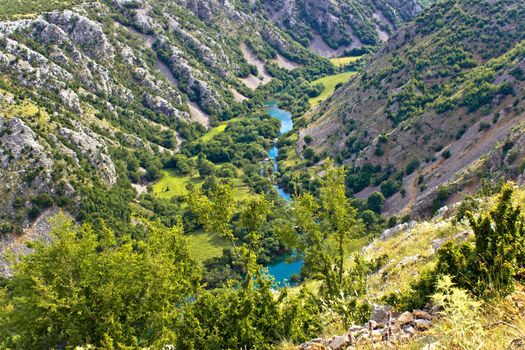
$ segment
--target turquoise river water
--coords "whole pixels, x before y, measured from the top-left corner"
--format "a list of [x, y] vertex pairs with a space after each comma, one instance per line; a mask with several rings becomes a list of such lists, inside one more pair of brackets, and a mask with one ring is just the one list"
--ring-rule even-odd
[[[273, 263], [267, 266], [269, 273], [274, 277], [276, 285], [281, 286], [285, 285], [292, 275], [299, 274], [303, 265], [303, 260], [289, 261], [288, 257], [286, 257], [281, 260]], [[267, 113], [281, 122], [280, 133], [282, 135], [292, 130], [293, 128], [293, 122], [291, 113], [282, 109], [281, 109], [274, 105], [269, 105], [267, 108]], [[272, 160], [275, 174], [279, 171], [277, 160], [279, 152], [278, 146], [276, 143], [268, 152], [268, 156]], [[288, 202], [291, 200], [291, 195], [287, 193], [277, 185], [273, 185], [281, 197]]]

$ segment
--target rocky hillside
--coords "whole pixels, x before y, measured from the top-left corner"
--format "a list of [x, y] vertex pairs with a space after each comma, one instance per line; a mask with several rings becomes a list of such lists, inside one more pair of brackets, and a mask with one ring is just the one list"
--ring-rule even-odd
[[207, 127], [219, 120], [230, 119], [254, 107], [262, 98], [256, 89], [298, 68], [332, 67], [327, 61], [307, 48], [317, 42], [329, 48], [330, 54], [348, 47], [378, 44], [382, 32], [385, 36], [421, 9], [415, 2], [377, 1], [366, 6], [358, 2], [254, 2], [129, 0], [24, 2], [10, 0], [0, 6], [0, 176], [6, 180], [0, 183], [2, 232], [18, 231], [20, 222], [24, 227], [44, 208], [53, 203], [65, 206], [80, 193], [117, 185], [129, 188], [129, 180], [138, 186], [155, 178], [159, 168], [158, 155], [176, 151], [182, 141], [194, 139]]
[[390, 0], [372, 1], [353, 0], [337, 1], [315, 1], [311, 0], [303, 1], [273, 1], [265, 0], [263, 5], [273, 21], [288, 32], [293, 38], [306, 45], [319, 54], [329, 56], [340, 54], [346, 49], [358, 48], [364, 45], [376, 45], [384, 41], [403, 23], [414, 18], [423, 8], [415, 0], [405, 1]]
[[[312, 111], [309, 116], [311, 124], [300, 134], [314, 136], [308, 139], [311, 147], [318, 152], [324, 151], [353, 168], [346, 184], [360, 198], [365, 198], [373, 192], [381, 191], [387, 198], [385, 208], [386, 214], [395, 214], [408, 209], [419, 215], [435, 209], [449, 200], [456, 200], [480, 185], [480, 178], [497, 178], [503, 175], [518, 176], [523, 170], [522, 133], [524, 117], [525, 54], [523, 41], [525, 37], [525, 6], [522, 2], [503, 0], [494, 1], [448, 0], [435, 5], [402, 30], [397, 32], [372, 59], [365, 71], [336, 92], [332, 98]], [[307, 147], [300, 140], [298, 150]]]

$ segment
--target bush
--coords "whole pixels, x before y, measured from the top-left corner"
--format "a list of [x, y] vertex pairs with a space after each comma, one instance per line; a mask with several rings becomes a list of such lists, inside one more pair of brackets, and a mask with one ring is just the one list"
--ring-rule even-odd
[[304, 142], [308, 145], [310, 145], [313, 141], [313, 137], [310, 135], [306, 135], [304, 138]]
[[419, 160], [415, 159], [416, 160], [412, 160], [406, 167], [405, 170], [405, 174], [408, 175], [412, 174], [420, 165], [420, 164]]
[[474, 298], [465, 290], [455, 287], [450, 277], [445, 275], [438, 280], [436, 286], [436, 292], [432, 297], [433, 304], [443, 309], [439, 312], [441, 321], [436, 324], [436, 334], [440, 334], [440, 342], [444, 348], [453, 349], [477, 349], [482, 348], [484, 340], [485, 331], [479, 315], [482, 303]]
[[479, 130], [479, 132], [485, 131], [489, 129], [490, 129], [491, 125], [489, 123], [485, 122], [480, 122], [478, 130]]
[[380, 186], [381, 192], [384, 196], [386, 198], [388, 198], [395, 194], [399, 189], [399, 184], [390, 179], [389, 180], [382, 182]]
[[392, 228], [396, 226], [397, 224], [397, 218], [396, 216], [393, 216], [389, 217], [389, 218], [387, 222], [387, 226], [388, 228]]
[[378, 214], [380, 214], [382, 210], [385, 200], [385, 199], [384, 195], [380, 192], [375, 192], [368, 197], [367, 202], [367, 208], [371, 210]]
[[41, 208], [46, 208], [50, 207], [54, 204], [53, 197], [48, 193], [40, 193], [33, 201], [33, 203], [37, 206]]
[[501, 190], [496, 208], [487, 213], [476, 218], [470, 211], [466, 214], [475, 236], [475, 244], [469, 243], [457, 244], [453, 242], [447, 243], [438, 253], [439, 257], [436, 272], [440, 274], [453, 275], [453, 282], [462, 288], [466, 288], [479, 296], [486, 297], [503, 296], [512, 291], [514, 278], [523, 279], [525, 275], [525, 221], [520, 208], [512, 206], [513, 188], [508, 184]]
[[198, 168], [199, 175], [203, 178], [212, 175], [215, 171], [215, 167], [213, 163], [206, 159], [199, 159]]
[[313, 160], [315, 157], [315, 152], [310, 146], [303, 151], [303, 157], [308, 160]]

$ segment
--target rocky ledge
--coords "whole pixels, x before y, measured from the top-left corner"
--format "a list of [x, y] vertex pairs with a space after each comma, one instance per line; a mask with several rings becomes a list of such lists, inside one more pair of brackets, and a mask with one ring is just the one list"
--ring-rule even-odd
[[[362, 326], [357, 325], [349, 327], [348, 332], [342, 335], [332, 337], [327, 339], [323, 338], [316, 338], [302, 344], [298, 347], [298, 350], [350, 350], [357, 349], [362, 347], [376, 349], [395, 348], [397, 344], [405, 343], [412, 338], [419, 336], [430, 329], [433, 321], [436, 317], [436, 311], [429, 304], [422, 310], [415, 310], [408, 312], [399, 313], [395, 312], [391, 306], [374, 305], [372, 309], [371, 319]], [[434, 347], [425, 346], [425, 349]]]

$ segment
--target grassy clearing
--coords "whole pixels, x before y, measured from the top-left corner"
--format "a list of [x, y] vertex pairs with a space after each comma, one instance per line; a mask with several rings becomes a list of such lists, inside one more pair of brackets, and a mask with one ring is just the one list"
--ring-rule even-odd
[[221, 124], [211, 129], [203, 135], [200, 139], [202, 141], [207, 142], [211, 140], [218, 135], [224, 132], [226, 128], [228, 123], [226, 121], [225, 123], [221, 123]]
[[[153, 185], [153, 194], [157, 197], [163, 199], [170, 199], [175, 196], [182, 196], [188, 193], [187, 186], [191, 184], [195, 186], [195, 188], [200, 188], [203, 182], [201, 178], [197, 175], [182, 176], [177, 174], [172, 170], [161, 170], [162, 178]], [[234, 189], [234, 195], [236, 200], [240, 201], [249, 198], [252, 194], [249, 188], [243, 184], [242, 179], [238, 178], [232, 180], [232, 185]]]
[[346, 56], [348, 57], [343, 57], [331, 58], [330, 60], [332, 64], [336, 67], [343, 67], [353, 63], [357, 61], [363, 57], [361, 56]]
[[215, 234], [199, 231], [187, 236], [188, 248], [192, 257], [198, 262], [201, 263], [209, 259], [214, 257], [218, 257], [222, 256], [223, 249], [230, 247], [229, 242], [225, 239], [219, 237]]
[[34, 0], [2, 0], [0, 3], [0, 19], [11, 19], [23, 17], [29, 17], [37, 15], [40, 13], [49, 11], [66, 9], [83, 2], [79, 0], [46, 0], [42, 1]]
[[183, 195], [187, 193], [186, 187], [191, 183], [198, 187], [202, 185], [200, 180], [198, 177], [184, 176], [177, 175], [174, 171], [168, 170], [162, 170], [162, 178], [158, 182], [153, 185], [153, 193], [159, 198], [165, 199], [169, 199], [175, 196], [179, 196]]
[[356, 74], [356, 72], [345, 72], [338, 74], [321, 78], [312, 82], [311, 85], [323, 84], [324, 89], [320, 95], [316, 97], [310, 99], [309, 101], [312, 106], [316, 106], [317, 105], [328, 98], [334, 93], [336, 85], [340, 83], [346, 83], [352, 76]]

